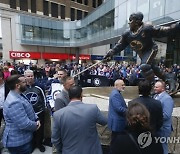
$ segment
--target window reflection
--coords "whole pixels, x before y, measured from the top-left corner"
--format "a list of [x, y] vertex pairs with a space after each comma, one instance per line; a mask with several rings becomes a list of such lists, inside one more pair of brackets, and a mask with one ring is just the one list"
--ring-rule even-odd
[[[27, 25], [26, 16], [22, 16], [20, 22], [22, 22], [21, 26], [22, 34], [22, 39], [25, 43], [25, 41], [38, 44], [44, 44], [48, 43], [53, 46], [55, 43], [59, 45], [64, 45], [76, 43], [76, 44], [81, 43], [85, 41], [90, 42], [94, 42], [99, 39], [103, 39], [120, 35], [128, 28], [128, 23], [127, 25], [128, 19], [130, 14], [134, 12], [141, 11], [144, 15], [144, 21], [151, 21], [156, 24], [167, 22], [180, 18], [176, 17], [180, 14], [180, 5], [179, 0], [112, 0], [112, 7], [116, 7], [114, 9], [109, 6], [102, 7], [98, 7], [101, 8], [96, 13], [93, 18], [91, 14], [87, 16], [88, 17], [81, 21], [79, 25], [78, 24], [78, 30], [73, 21], [72, 23], [59, 21], [56, 22], [38, 18], [34, 21], [32, 17], [32, 23], [34, 26]], [[65, 6], [61, 6], [60, 13], [61, 19], [65, 19]], [[88, 14], [88, 12], [83, 12], [79, 9], [78, 17], [80, 20], [85, 13]], [[76, 11], [71, 7], [71, 19], [74, 20]], [[109, 13], [104, 14], [104, 8], [109, 9], [113, 9]], [[44, 7], [42, 8], [46, 8], [49, 4], [44, 2]], [[125, 55], [128, 55], [130, 53], [127, 51], [125, 51]], [[95, 18], [98, 14], [100, 18]], [[52, 29], [50, 25], [55, 25]], [[83, 5], [87, 1], [83, 1]], [[49, 13], [45, 12], [44, 13], [49, 15]], [[58, 26], [58, 29], [54, 28]], [[42, 23], [46, 23], [42, 25]]]
[[[131, 13], [137, 12], [137, 4], [141, 4], [137, 2], [139, 1], [135, 0], [132, 0], [130, 1], [131, 0], [127, 1], [127, 17], [129, 17]], [[119, 7], [120, 7], [120, 6], [119, 5]]]
[[34, 40], [38, 40], [39, 41], [42, 37], [41, 33], [42, 31], [40, 27], [34, 27], [34, 31], [33, 36], [34, 34]]
[[159, 17], [164, 15], [164, 10], [165, 0], [151, 0], [150, 3], [150, 13], [149, 11], [150, 15], [149, 13], [150, 20], [152, 20]]
[[144, 17], [143, 21], [144, 19], [144, 21], [148, 21], [148, 19], [149, 13], [148, 15], [149, 11], [149, 0], [138, 0], [138, 6], [137, 11], [139, 11], [143, 13]]
[[111, 29], [114, 25], [114, 10], [113, 10], [102, 17], [98, 19], [90, 24], [86, 26], [75, 30], [65, 29], [60, 30], [34, 26], [28, 26], [24, 25], [22, 29], [23, 31], [23, 38], [28, 39], [33, 39], [33, 41], [40, 41], [46, 43], [48, 42], [53, 44], [57, 42], [58, 43], [69, 42], [74, 40], [75, 39], [77, 40], [75, 41], [80, 41], [85, 38], [86, 39], [90, 39], [100, 34], [100, 32], [102, 32], [101, 35], [105, 35], [103, 33], [103, 31], [107, 33], [109, 30], [109, 33]]
[[180, 8], [180, 1], [178, 0], [166, 0], [165, 10], [165, 14], [173, 13], [174, 12], [179, 10]]
[[23, 28], [23, 38], [32, 40], [33, 38], [33, 27], [31, 26], [24, 25]]
[[50, 34], [51, 38], [50, 36], [52, 42], [56, 41], [57, 39], [57, 30], [51, 29], [50, 32], [51, 36]]
[[118, 15], [116, 19], [114, 20], [116, 20], [115, 23], [115, 29], [121, 29], [126, 27], [127, 25], [127, 12], [126, 14], [127, 10], [126, 11], [127, 7], [126, 9], [126, 3], [124, 3], [120, 5], [118, 9]]
[[44, 28], [42, 28], [42, 39], [45, 41], [49, 41], [50, 35], [49, 36], [50, 32], [50, 29]]
[[81, 38], [86, 38], [87, 36], [87, 27], [85, 27], [81, 29]]
[[57, 41], [62, 41], [63, 39], [63, 30], [56, 30], [57, 36]]

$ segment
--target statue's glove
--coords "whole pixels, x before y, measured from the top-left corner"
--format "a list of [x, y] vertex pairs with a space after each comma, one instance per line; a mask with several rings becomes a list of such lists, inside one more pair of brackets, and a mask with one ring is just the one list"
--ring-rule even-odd
[[112, 60], [113, 56], [113, 54], [114, 54], [112, 49], [110, 49], [107, 54], [107, 56], [106, 54], [103, 58], [103, 62], [108, 62]]

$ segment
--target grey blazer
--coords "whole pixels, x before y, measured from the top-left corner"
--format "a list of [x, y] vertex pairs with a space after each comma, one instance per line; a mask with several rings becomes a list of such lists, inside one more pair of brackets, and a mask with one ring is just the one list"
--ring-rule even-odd
[[63, 89], [55, 101], [55, 107], [54, 105], [55, 111], [56, 111], [68, 105], [70, 101], [68, 93], [65, 89]]
[[97, 105], [93, 104], [85, 104], [80, 101], [73, 101], [75, 102], [70, 102], [68, 106], [59, 110], [58, 111], [54, 113], [53, 118], [54, 122], [52, 130], [52, 136], [51, 140], [52, 142], [60, 153], [65, 154], [102, 154], [101, 144], [100, 143], [96, 127], [96, 124], [105, 125], [107, 124], [107, 118], [104, 117], [101, 113]]

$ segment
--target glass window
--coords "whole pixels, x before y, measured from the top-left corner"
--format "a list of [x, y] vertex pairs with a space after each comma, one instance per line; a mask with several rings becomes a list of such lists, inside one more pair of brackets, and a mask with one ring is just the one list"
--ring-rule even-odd
[[81, 37], [81, 29], [76, 29], [75, 33], [75, 37], [76, 39], [80, 39]]
[[178, 0], [166, 0], [165, 10], [165, 14], [168, 14], [176, 11], [180, 11], [180, 1]]
[[42, 28], [42, 41], [48, 41], [49, 43], [50, 33], [50, 29], [44, 28]]
[[148, 18], [149, 14], [149, 0], [138, 0], [138, 6], [137, 11], [139, 11], [143, 13], [144, 17], [144, 21], [148, 21], [149, 16]]
[[49, 5], [48, 1], [43, 0], [43, 14], [47, 16], [49, 16]]
[[87, 37], [87, 27], [85, 27], [81, 29], [81, 38], [83, 38]]
[[51, 3], [51, 13], [52, 17], [54, 17], [58, 18], [58, 4], [54, 3]]
[[117, 18], [115, 18], [115, 29], [118, 29], [127, 27], [127, 20], [128, 18], [126, 12], [127, 12], [126, 8], [127, 10], [126, 5], [126, 3], [124, 3], [120, 5], [118, 11], [119, 11], [118, 14]]
[[61, 42], [63, 39], [63, 30], [58, 30], [56, 31], [57, 35], [57, 42]]
[[10, 8], [16, 9], [16, 0], [10, 0]]
[[41, 36], [42, 28], [40, 27], [34, 27], [34, 39], [37, 40], [41, 40], [42, 34]]
[[148, 20], [154, 20], [152, 19], [158, 18], [164, 15], [164, 12], [165, 0], [151, 0], [150, 3], [150, 14], [149, 15], [150, 19]]
[[92, 0], [92, 7], [96, 8], [96, 0]]
[[82, 0], [77, 0], [77, 3], [81, 3], [82, 5]]
[[99, 19], [97, 20], [92, 23], [92, 34], [94, 34], [100, 31], [100, 20]]
[[88, 14], [88, 12], [84, 12], [84, 16], [85, 18]]
[[50, 35], [51, 37], [50, 36], [51, 41], [56, 41], [57, 39], [57, 30], [51, 29], [50, 31]]
[[31, 0], [31, 11], [32, 13], [36, 13], [36, 0]]
[[98, 0], [98, 5], [99, 7], [102, 3], [102, 0]]
[[27, 0], [21, 0], [19, 1], [20, 5], [20, 10], [24, 11], [28, 11], [28, 5]]
[[[0, 17], [0, 39], [2, 39], [2, 25], [1, 27], [2, 21], [2, 17]], [[0, 43], [2, 43], [1, 41]]]
[[84, 4], [87, 5], [88, 5], [88, 0], [84, 0]]
[[71, 8], [71, 21], [74, 21], [75, 19], [75, 9], [73, 8]]
[[111, 28], [114, 24], [114, 11], [109, 12], [105, 17], [106, 19], [106, 29]]
[[90, 24], [87, 26], [87, 30], [88, 38], [89, 40], [89, 38], [92, 34], [92, 24]]
[[65, 19], [65, 6], [63, 5], [61, 5], [61, 11], [60, 11], [61, 13], [60, 17], [61, 15], [61, 19]]
[[82, 18], [82, 11], [81, 10], [77, 10], [77, 20], [81, 20]]
[[132, 0], [134, 1], [127, 1], [127, 15], [128, 19], [130, 15], [131, 14], [135, 12], [137, 12], [137, 4], [138, 4], [137, 0]]
[[24, 25], [23, 28], [23, 38], [27, 39], [31, 39], [32, 41], [33, 37], [33, 27], [31, 26]]
[[70, 40], [70, 29], [64, 29], [63, 32], [63, 38], [66, 42]]
[[104, 15], [101, 19], [100, 17], [100, 30], [104, 30], [106, 27], [106, 19]]

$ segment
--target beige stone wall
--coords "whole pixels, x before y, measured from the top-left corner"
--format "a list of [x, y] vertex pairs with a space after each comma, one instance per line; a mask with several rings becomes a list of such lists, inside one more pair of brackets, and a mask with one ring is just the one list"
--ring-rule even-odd
[[36, 1], [36, 8], [38, 9], [35, 9], [39, 12], [43, 12], [43, 0], [40, 0]]
[[180, 153], [180, 107], [175, 108], [173, 110], [172, 117], [173, 127], [173, 131], [171, 135], [171, 137], [174, 137], [179, 140], [179, 143], [176, 139], [176, 142], [172, 143], [169, 143], [168, 145], [169, 149], [169, 153], [178, 154]]
[[0, 0], [0, 3], [7, 4], [9, 4], [9, 0]]

